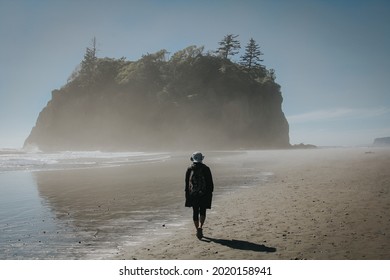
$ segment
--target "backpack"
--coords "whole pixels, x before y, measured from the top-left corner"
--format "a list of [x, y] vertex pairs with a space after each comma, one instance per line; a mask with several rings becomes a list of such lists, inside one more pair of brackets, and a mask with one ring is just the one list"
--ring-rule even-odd
[[203, 167], [197, 168], [192, 166], [189, 179], [189, 195], [194, 198], [198, 198], [204, 196], [206, 193], [207, 189], [205, 175], [204, 177]]

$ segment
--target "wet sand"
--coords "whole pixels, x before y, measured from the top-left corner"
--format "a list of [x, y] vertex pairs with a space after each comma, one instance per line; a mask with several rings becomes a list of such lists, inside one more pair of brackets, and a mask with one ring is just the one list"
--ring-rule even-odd
[[[322, 259], [339, 260], [390, 259], [390, 176], [390, 149], [358, 148], [324, 149], [277, 151], [261, 151], [238, 154], [227, 159], [206, 158], [215, 174], [216, 190], [227, 180], [236, 180], [237, 184], [250, 184], [256, 173], [267, 171], [274, 173], [268, 182], [258, 182], [256, 187], [241, 189], [235, 192], [226, 192], [216, 200], [208, 214], [204, 230], [205, 238], [201, 241], [196, 239], [192, 221], [188, 222], [168, 235], [136, 247], [124, 248], [117, 258], [122, 259], [272, 259], [278, 260], [301, 259]], [[247, 183], [243, 180], [245, 176], [252, 177]], [[189, 209], [187, 220], [192, 217]]]

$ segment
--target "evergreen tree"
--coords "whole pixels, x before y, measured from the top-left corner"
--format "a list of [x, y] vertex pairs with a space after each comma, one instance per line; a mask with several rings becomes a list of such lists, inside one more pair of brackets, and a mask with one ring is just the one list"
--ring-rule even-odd
[[83, 61], [81, 63], [81, 68], [80, 73], [83, 80], [88, 84], [93, 83], [96, 70], [97, 66], [97, 60], [98, 60], [96, 55], [97, 51], [96, 46], [96, 39], [95, 36], [92, 40], [92, 46], [86, 48], [86, 52], [85, 52]]
[[260, 48], [253, 38], [251, 38], [248, 44], [245, 49], [245, 53], [241, 58], [241, 64], [249, 69], [251, 69], [257, 67], [261, 65], [262, 64], [258, 63], [264, 61], [259, 57], [264, 54], [260, 51]]
[[239, 36], [237, 35], [229, 34], [225, 36], [223, 40], [219, 42], [220, 47], [218, 48], [217, 52], [222, 58], [227, 59], [230, 55], [232, 56], [238, 53], [240, 48], [241, 48], [240, 43], [236, 38]]

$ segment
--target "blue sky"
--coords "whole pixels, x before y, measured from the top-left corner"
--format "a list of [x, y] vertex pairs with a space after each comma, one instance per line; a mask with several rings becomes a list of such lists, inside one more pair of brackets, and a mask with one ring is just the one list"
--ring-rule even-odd
[[97, 38], [98, 56], [137, 60], [144, 54], [164, 49], [173, 53], [190, 45], [205, 46], [205, 50], [215, 50], [223, 37], [230, 33], [238, 35], [243, 48], [252, 36], [260, 46], [263, 53], [264, 65], [276, 71], [276, 81], [282, 86], [283, 110], [290, 124], [290, 140], [292, 144], [309, 143], [323, 146], [334, 145], [349, 146], [371, 144], [376, 137], [390, 136], [390, 98], [388, 82], [390, 78], [390, 1], [277, 0], [237, 1], [222, 0], [206, 1], [202, 0], [130, 1], [111, 0], [107, 1], [65, 0], [0, 0], [0, 147], [21, 147], [35, 123], [39, 113], [51, 98], [51, 91], [64, 85], [72, 72], [82, 60], [85, 50], [93, 37]]

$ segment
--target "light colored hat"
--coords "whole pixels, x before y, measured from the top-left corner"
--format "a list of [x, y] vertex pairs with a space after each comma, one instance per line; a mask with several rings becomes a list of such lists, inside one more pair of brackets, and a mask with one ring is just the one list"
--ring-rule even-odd
[[203, 161], [204, 157], [201, 152], [197, 151], [198, 152], [194, 152], [191, 157], [191, 161], [193, 161], [195, 163], [201, 163]]

